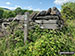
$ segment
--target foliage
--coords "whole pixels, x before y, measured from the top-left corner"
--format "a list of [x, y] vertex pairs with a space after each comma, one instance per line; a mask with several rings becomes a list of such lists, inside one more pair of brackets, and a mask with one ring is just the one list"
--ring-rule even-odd
[[4, 11], [3, 15], [4, 16], [2, 17], [7, 19], [11, 17], [15, 17], [15, 12], [11, 11]]
[[66, 4], [62, 5], [62, 11], [61, 9], [62, 17], [65, 19], [75, 19], [75, 2], [73, 3], [74, 2], [70, 2], [68, 3], [64, 3]]
[[22, 9], [19, 7], [15, 9], [15, 13], [18, 14], [22, 14]]
[[0, 8], [0, 20], [3, 16], [3, 12], [4, 12], [2, 8]]
[[17, 16], [17, 14], [23, 15], [26, 11], [27, 12], [32, 13], [34, 11], [32, 10], [26, 10], [22, 9], [19, 7], [14, 10]]
[[[37, 56], [35, 55], [40, 56], [50, 56], [48, 55], [55, 56], [60, 56], [59, 53], [61, 51], [75, 51], [75, 46], [74, 48], [75, 44], [75, 30], [74, 32], [75, 29], [73, 25], [72, 26], [73, 22], [72, 21], [68, 21], [68, 22], [65, 23], [68, 23], [68, 24], [67, 28], [65, 25], [62, 30], [52, 30], [44, 29], [44, 30], [39, 28], [39, 26], [36, 26], [35, 29], [29, 30], [30, 31], [29, 34], [28, 38], [27, 45], [24, 45], [24, 41], [23, 43], [24, 39], [23, 41], [24, 36], [23, 31], [22, 31], [18, 29], [15, 30], [17, 31], [13, 31], [14, 33], [9, 35], [9, 36], [6, 37], [1, 39], [0, 42], [1, 47], [0, 48], [0, 52], [1, 54], [0, 55], [8, 56], [12, 56], [10, 55], [15, 56]], [[12, 26], [17, 26], [16, 23], [13, 22]], [[69, 24], [69, 23], [70, 22], [72, 23]]]

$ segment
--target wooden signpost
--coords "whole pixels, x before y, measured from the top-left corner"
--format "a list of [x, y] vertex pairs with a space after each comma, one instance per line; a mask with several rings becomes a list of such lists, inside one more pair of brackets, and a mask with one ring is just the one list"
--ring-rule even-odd
[[29, 13], [27, 11], [25, 14], [24, 23], [24, 44], [27, 44], [25, 42], [26, 42], [28, 34], [28, 29], [29, 17]]
[[[60, 21], [58, 16], [44, 16], [40, 17], [37, 17], [35, 20], [35, 22], [39, 24], [40, 26], [40, 28], [45, 29], [59, 29], [60, 28], [59, 25], [60, 23], [60, 27], [61, 26], [60, 22], [58, 21]], [[27, 38], [28, 34], [29, 22], [29, 14], [30, 13], [26, 12], [24, 18], [24, 43], [26, 43]], [[59, 24], [58, 25], [58, 23], [59, 23]]]

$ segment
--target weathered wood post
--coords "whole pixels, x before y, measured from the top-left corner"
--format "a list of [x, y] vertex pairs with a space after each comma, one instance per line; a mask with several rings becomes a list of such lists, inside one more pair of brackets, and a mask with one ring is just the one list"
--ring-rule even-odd
[[26, 42], [28, 35], [28, 29], [29, 17], [29, 13], [27, 11], [25, 14], [24, 23], [24, 44], [27, 44], [25, 42]]

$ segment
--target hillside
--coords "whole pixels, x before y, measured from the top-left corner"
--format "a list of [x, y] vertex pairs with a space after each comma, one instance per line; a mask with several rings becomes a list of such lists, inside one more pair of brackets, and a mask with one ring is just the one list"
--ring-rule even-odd
[[34, 11], [32, 10], [21, 9], [20, 7], [19, 7], [14, 10], [9, 10], [8, 8], [4, 8], [0, 7], [0, 19], [6, 19], [14, 17], [19, 14], [22, 15], [24, 15], [25, 12], [29, 12], [30, 14]]

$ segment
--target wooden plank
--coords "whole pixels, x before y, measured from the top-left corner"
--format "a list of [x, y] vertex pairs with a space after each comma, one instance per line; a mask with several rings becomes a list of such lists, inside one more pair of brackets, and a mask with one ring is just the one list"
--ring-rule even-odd
[[63, 55], [65, 54], [66, 55], [71, 55], [75, 54], [75, 52], [61, 52], [58, 54]]
[[38, 13], [34, 12], [30, 15], [30, 19], [33, 19], [36, 15]]
[[47, 23], [52, 24], [56, 24], [58, 20], [35, 20], [36, 23]]
[[36, 18], [38, 19], [36, 20], [41, 19], [59, 19], [59, 17], [57, 16], [40, 16]]
[[42, 20], [35, 20], [36, 23], [42, 23]]
[[57, 20], [43, 20], [43, 23], [55, 24], [57, 23]]
[[58, 25], [56, 24], [45, 24], [41, 25], [40, 29], [42, 27], [44, 29], [58, 29]]

